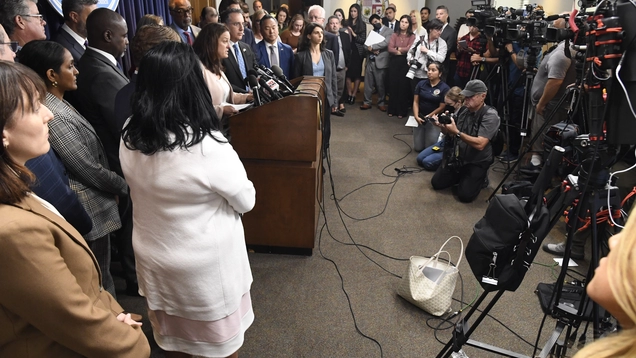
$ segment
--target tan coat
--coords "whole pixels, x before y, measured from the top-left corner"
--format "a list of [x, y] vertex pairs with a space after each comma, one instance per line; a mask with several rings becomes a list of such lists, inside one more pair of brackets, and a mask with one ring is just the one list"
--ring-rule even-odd
[[101, 286], [101, 275], [95, 258], [81, 235], [65, 220], [47, 209], [35, 198], [27, 197], [15, 206], [0, 204], [0, 357], [149, 357], [150, 349], [146, 337], [140, 328], [134, 328], [115, 319], [124, 309]]

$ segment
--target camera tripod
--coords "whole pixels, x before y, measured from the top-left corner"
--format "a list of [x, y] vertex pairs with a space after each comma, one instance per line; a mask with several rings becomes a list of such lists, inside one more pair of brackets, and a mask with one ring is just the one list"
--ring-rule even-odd
[[[557, 319], [556, 326], [540, 353], [538, 357], [545, 358], [550, 354], [554, 354], [558, 357], [565, 357], [567, 350], [567, 345], [557, 341], [565, 329], [566, 337], [570, 337], [573, 329], [575, 334], [584, 318], [584, 314], [590, 301], [583, 289], [579, 306], [575, 307], [561, 302], [561, 297], [572, 249], [574, 235], [580, 226], [580, 216], [582, 212], [589, 212], [589, 217], [592, 245], [592, 256], [586, 278], [586, 282], [590, 282], [602, 254], [607, 252], [607, 237], [599, 237], [599, 224], [597, 215], [606, 204], [610, 202], [609, 215], [613, 215], [612, 208], [619, 211], [621, 205], [617, 187], [610, 183], [608, 187], [605, 187], [609, 175], [608, 170], [600, 163], [601, 159], [597, 156], [599, 148], [595, 147], [595, 153], [584, 162], [580, 167], [578, 178], [570, 174], [559, 190], [573, 193], [565, 196], [562, 202], [555, 203], [555, 207], [565, 208], [573, 194], [578, 194], [572, 200], [579, 198], [574, 217], [574, 222], [569, 226], [563, 260], [563, 266], [554, 287], [553, 295], [550, 301], [553, 305], [551, 315]], [[602, 326], [600, 308], [596, 303], [592, 301], [592, 313], [593, 335], [596, 340], [605, 330]], [[578, 185], [582, 182], [586, 182], [582, 186]], [[537, 346], [532, 355], [536, 354]], [[589, 164], [587, 169], [583, 164]], [[608, 225], [607, 221], [601, 225]], [[536, 337], [538, 342], [540, 337]]]

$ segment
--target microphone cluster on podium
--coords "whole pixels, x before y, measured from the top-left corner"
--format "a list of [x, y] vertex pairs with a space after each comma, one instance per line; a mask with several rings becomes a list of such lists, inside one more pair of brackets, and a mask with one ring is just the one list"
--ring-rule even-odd
[[294, 88], [289, 81], [288, 81], [281, 68], [275, 65], [271, 69], [259, 64], [252, 70], [248, 70], [248, 77], [244, 80], [252, 89], [254, 100], [254, 106], [257, 106], [277, 100], [294, 93]]

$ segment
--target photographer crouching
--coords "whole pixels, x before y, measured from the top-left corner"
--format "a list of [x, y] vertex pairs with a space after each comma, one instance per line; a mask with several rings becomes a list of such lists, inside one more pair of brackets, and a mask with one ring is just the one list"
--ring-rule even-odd
[[462, 202], [472, 202], [478, 195], [480, 191], [488, 185], [488, 170], [494, 159], [491, 143], [499, 128], [500, 119], [496, 110], [484, 103], [487, 91], [486, 85], [480, 80], [470, 80], [460, 94], [465, 95], [464, 108], [455, 115], [446, 115], [433, 116], [433, 123], [440, 128], [445, 135], [444, 154], [442, 164], [437, 170], [431, 180], [431, 184], [435, 190], [441, 190], [457, 185], [457, 197]]

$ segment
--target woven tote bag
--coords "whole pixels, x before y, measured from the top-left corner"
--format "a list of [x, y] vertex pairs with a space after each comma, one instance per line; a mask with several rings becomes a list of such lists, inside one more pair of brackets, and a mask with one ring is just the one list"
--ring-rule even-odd
[[[428, 257], [414, 256], [410, 257], [409, 263], [406, 272], [403, 276], [397, 291], [397, 294], [416, 306], [435, 316], [441, 316], [449, 311], [452, 303], [452, 298], [455, 288], [457, 279], [459, 272], [457, 267], [461, 261], [464, 249], [462, 239], [456, 236], [452, 236], [442, 245], [437, 253], [429, 258]], [[451, 262], [451, 254], [443, 248], [453, 239], [459, 240], [461, 247], [459, 254], [459, 259], [455, 266]], [[440, 261], [439, 256], [445, 253], [448, 257], [448, 262]]]

